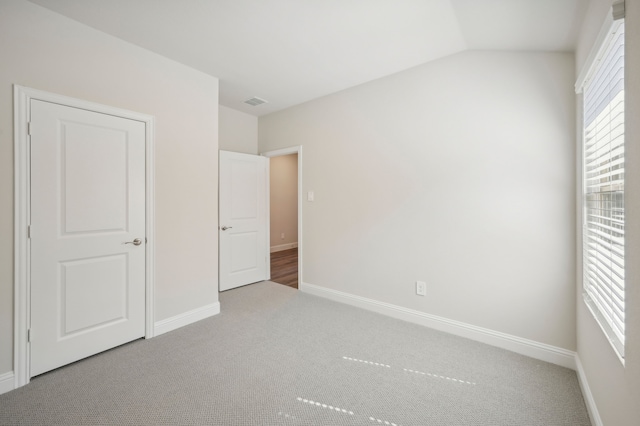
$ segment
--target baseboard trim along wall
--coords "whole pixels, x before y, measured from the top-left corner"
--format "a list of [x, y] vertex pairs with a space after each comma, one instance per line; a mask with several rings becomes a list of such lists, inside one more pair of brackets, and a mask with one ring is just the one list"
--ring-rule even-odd
[[0, 394], [2, 394], [6, 393], [15, 389], [15, 382], [14, 375], [13, 371], [11, 371], [6, 373], [0, 374]]
[[582, 364], [578, 355], [576, 354], [575, 358], [576, 368], [579, 383], [583, 396], [587, 409], [591, 421], [593, 426], [603, 426], [603, 423], [599, 414], [595, 400], [589, 386]]
[[299, 247], [298, 246], [298, 242], [293, 242], [295, 243], [289, 243], [270, 247], [270, 252], [272, 253], [286, 250]]
[[299, 286], [299, 290], [304, 292], [361, 308], [399, 319], [484, 343], [537, 359], [576, 370], [575, 352], [527, 339], [449, 319], [402, 307], [334, 290], [303, 282]]
[[155, 325], [154, 336], [158, 336], [209, 317], [216, 315], [220, 313], [220, 303], [216, 302], [172, 317], [156, 322]]

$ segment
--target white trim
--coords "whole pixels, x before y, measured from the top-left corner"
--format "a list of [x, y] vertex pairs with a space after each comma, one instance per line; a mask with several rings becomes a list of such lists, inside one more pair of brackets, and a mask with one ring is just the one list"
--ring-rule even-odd
[[280, 244], [282, 245], [272, 246], [270, 248], [270, 252], [272, 253], [286, 250], [299, 247], [298, 246], [298, 242], [293, 242], [295, 243]]
[[589, 415], [593, 426], [603, 426], [603, 423], [599, 414], [595, 400], [588, 384], [587, 378], [578, 354], [576, 354], [575, 359], [576, 369], [579, 383]]
[[146, 235], [147, 241], [145, 266], [146, 270], [145, 291], [145, 338], [154, 337], [153, 321], [155, 308], [154, 294], [155, 278], [155, 165], [154, 117], [144, 114], [21, 86], [14, 84], [14, 257], [14, 379], [16, 388], [28, 384], [30, 380], [30, 349], [27, 340], [27, 331], [30, 325], [30, 243], [27, 237], [27, 227], [30, 222], [30, 141], [27, 132], [27, 126], [30, 120], [30, 110], [31, 100], [40, 100], [134, 120], [145, 123], [146, 165]]
[[457, 321], [394, 305], [302, 282], [299, 286], [300, 291], [379, 313], [391, 317], [470, 339], [515, 352], [520, 354], [575, 370], [575, 352], [546, 344]]
[[583, 287], [582, 301], [587, 308], [611, 347], [611, 348], [616, 355], [623, 368], [625, 365], [625, 359], [619, 350], [625, 350], [624, 343], [617, 341], [617, 342], [611, 337], [615, 335], [613, 330], [606, 320], [589, 294], [588, 294]]
[[[270, 234], [271, 230], [270, 217], [270, 161], [267, 157], [265, 168], [265, 212], [266, 216], [265, 221], [266, 230], [265, 235], [265, 247], [270, 247]], [[265, 256], [266, 269], [265, 280], [271, 280], [271, 265], [270, 252], [267, 252]]]
[[[608, 44], [606, 40], [614, 35], [621, 23], [621, 19], [624, 18], [624, 1], [618, 1], [606, 16], [603, 24], [582, 67], [575, 84], [575, 91], [578, 95], [583, 92], [583, 88], [585, 84], [591, 77], [595, 69], [595, 65], [599, 62]], [[618, 3], [622, 3], [622, 16], [617, 16], [615, 11], [621, 7]]]
[[157, 336], [177, 329], [204, 319], [216, 315], [220, 313], [220, 302], [216, 302], [211, 304], [162, 320], [155, 323], [155, 336]]
[[146, 272], [145, 285], [146, 289], [145, 298], [146, 319], [145, 320], [145, 338], [149, 339], [155, 336], [154, 324], [155, 318], [155, 261], [156, 257], [155, 232], [155, 165], [155, 118], [152, 116], [147, 116], [146, 127], [146, 177], [145, 206], [146, 210]]
[[300, 146], [296, 146], [275, 150], [262, 152], [260, 155], [268, 158], [293, 154], [300, 154], [301, 150], [302, 150], [302, 146], [298, 145]]
[[13, 371], [11, 371], [6, 373], [0, 374], [0, 395], [11, 391], [15, 389], [15, 379]]
[[[298, 211], [298, 240], [297, 244], [298, 250], [298, 283], [303, 283], [303, 212], [302, 208], [303, 168], [303, 149], [302, 145], [290, 147], [271, 151], [262, 152], [260, 155], [270, 158], [273, 157], [294, 154], [298, 154], [297, 164], [298, 166], [298, 203], [297, 207]], [[268, 204], [267, 209], [268, 215], [268, 224], [270, 228], [270, 208]], [[270, 188], [269, 175], [267, 175], [269, 184]]]
[[29, 325], [29, 287], [30, 277], [29, 258], [30, 248], [27, 236], [27, 228], [30, 222], [30, 167], [29, 154], [30, 150], [27, 126], [30, 116], [30, 96], [19, 86], [14, 85], [14, 343], [14, 375], [16, 388], [29, 383], [29, 361], [30, 357], [29, 346], [27, 342], [27, 332]]

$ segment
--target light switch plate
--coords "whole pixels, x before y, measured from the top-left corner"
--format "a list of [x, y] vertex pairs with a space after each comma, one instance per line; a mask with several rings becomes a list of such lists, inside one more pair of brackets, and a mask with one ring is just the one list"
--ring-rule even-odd
[[307, 197], [307, 201], [312, 202], [314, 201], [314, 191], [308, 191]]

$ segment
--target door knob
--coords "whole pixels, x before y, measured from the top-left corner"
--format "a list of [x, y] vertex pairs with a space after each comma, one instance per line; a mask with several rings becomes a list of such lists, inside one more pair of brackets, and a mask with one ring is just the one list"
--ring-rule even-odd
[[132, 244], [136, 246], [138, 246], [142, 244], [142, 240], [139, 238], [137, 238], [130, 242], [125, 242], [122, 244]]
[[232, 227], [222, 226], [221, 229], [222, 231], [226, 231], [228, 229], [232, 229]]

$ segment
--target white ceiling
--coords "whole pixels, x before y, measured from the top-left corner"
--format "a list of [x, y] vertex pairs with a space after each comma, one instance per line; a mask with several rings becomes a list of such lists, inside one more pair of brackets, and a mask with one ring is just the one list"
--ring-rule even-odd
[[[35, 3], [102, 31], [212, 75], [220, 79], [220, 104], [255, 115], [263, 115], [468, 49], [544, 51], [574, 51], [578, 31], [590, 0], [29, 0]], [[269, 103], [254, 107], [244, 104], [244, 100], [255, 96], [266, 99]]]

